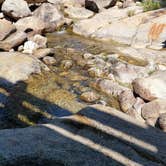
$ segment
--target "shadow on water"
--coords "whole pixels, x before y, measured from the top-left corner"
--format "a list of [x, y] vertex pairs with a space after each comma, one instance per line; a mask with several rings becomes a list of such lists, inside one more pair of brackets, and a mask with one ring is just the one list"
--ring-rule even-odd
[[[33, 128], [31, 129], [36, 131], [34, 137], [36, 137], [38, 141], [37, 145], [33, 142], [28, 142], [27, 138], [21, 148], [26, 148], [23, 146], [32, 146], [31, 152], [34, 153], [34, 159], [25, 159], [27, 160], [16, 159], [17, 162], [13, 164], [8, 164], [8, 166], [13, 165], [31, 165], [40, 166], [48, 165], [52, 166], [59, 165], [67, 165], [71, 166], [80, 165], [115, 166], [125, 165], [140, 166], [140, 165], [153, 166], [166, 165], [166, 135], [157, 129], [144, 125], [138, 124], [132, 120], [122, 117], [120, 111], [118, 114], [100, 110], [96, 108], [90, 107], [83, 109], [77, 114], [74, 116], [68, 116], [72, 114], [67, 110], [60, 107], [50, 102], [34, 96], [26, 92], [27, 86], [25, 82], [21, 81], [14, 85], [1, 77], [0, 82], [0, 87], [6, 91], [6, 95], [1, 92], [0, 98], [2, 105], [2, 109], [8, 119], [12, 121], [10, 117], [13, 112], [10, 110], [15, 110], [14, 114], [17, 118], [16, 122], [18, 125], [27, 126], [26, 121], [18, 118], [20, 113], [23, 117], [27, 115], [26, 112], [30, 113], [32, 119], [44, 117], [47, 118], [46, 114], [29, 109], [23, 106], [22, 102], [25, 101], [34, 105], [44, 112], [48, 111], [48, 113], [53, 114], [58, 117], [63, 117], [60, 121], [58, 120], [50, 121], [49, 124], [42, 125], [41, 129]], [[46, 149], [48, 142], [52, 141], [51, 154], [55, 160], [47, 158], [45, 159], [36, 152], [36, 148], [39, 142], [40, 148], [40, 153], [43, 154], [48, 153]], [[26, 96], [16, 101], [13, 97], [13, 91], [18, 94], [19, 86], [22, 92], [26, 93]], [[11, 103], [12, 99], [15, 104], [21, 106], [14, 108], [15, 106], [10, 107], [9, 100]], [[45, 110], [46, 104], [50, 109]], [[10, 148], [13, 150], [14, 146]], [[65, 151], [62, 150], [64, 146]], [[21, 108], [21, 111], [17, 108]], [[63, 161], [61, 160], [63, 155]], [[7, 112], [9, 110], [12, 112]], [[15, 134], [17, 134], [16, 130]]]
[[20, 126], [24, 127], [28, 125], [32, 125], [37, 123], [43, 118], [45, 122], [55, 116], [56, 117], [68, 116], [72, 114], [65, 108], [62, 108], [57, 105], [43, 99], [41, 99], [27, 92], [27, 83], [23, 81], [20, 81], [15, 84], [12, 83], [2, 78], [0, 78], [0, 89], [4, 92], [0, 92], [0, 102], [1, 106], [0, 108], [1, 112], [0, 115], [4, 117], [3, 119], [7, 120], [7, 126], [3, 127], [5, 128], [9, 128], [18, 127], [16, 126], [21, 127]]

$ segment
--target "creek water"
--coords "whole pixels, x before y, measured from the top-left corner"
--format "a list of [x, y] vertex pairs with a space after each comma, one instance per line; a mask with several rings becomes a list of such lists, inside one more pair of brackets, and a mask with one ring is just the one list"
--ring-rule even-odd
[[[55, 65], [49, 65], [50, 71], [44, 71], [39, 75], [32, 75], [28, 80], [19, 82], [15, 85], [11, 87], [4, 87], [3, 91], [9, 95], [6, 95], [7, 99], [7, 102], [4, 108], [7, 114], [8, 122], [1, 125], [1, 128], [21, 127], [21, 126], [34, 125], [37, 123], [45, 122], [53, 118], [58, 117], [67, 116], [77, 112], [88, 105], [98, 103], [103, 103], [109, 106], [119, 109], [119, 103], [115, 97], [106, 96], [99, 91], [97, 91], [93, 88], [93, 84], [96, 78], [88, 76], [87, 70], [84, 66], [84, 61], [83, 57], [84, 53], [98, 54], [102, 54], [103, 57], [105, 57], [109, 54], [113, 54], [116, 52], [116, 48], [119, 44], [112, 42], [106, 43], [84, 38], [66, 31], [62, 31], [62, 32], [47, 34], [48, 42], [48, 48], [54, 48], [54, 56], [57, 61]], [[85, 102], [80, 99], [80, 95], [84, 92], [93, 90], [99, 97], [100, 95], [100, 99], [94, 102], [90, 103]], [[138, 65], [142, 65], [142, 62], [138, 62], [137, 60], [129, 58], [125, 56], [121, 55], [119, 59]], [[61, 63], [64, 60], [72, 61], [72, 67], [66, 70]]]

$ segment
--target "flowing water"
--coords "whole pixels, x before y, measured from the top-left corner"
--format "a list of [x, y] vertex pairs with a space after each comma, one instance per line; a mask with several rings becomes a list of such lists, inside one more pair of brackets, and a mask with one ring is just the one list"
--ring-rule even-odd
[[[47, 34], [48, 42], [48, 48], [54, 48], [55, 50], [54, 56], [57, 61], [55, 65], [49, 65], [50, 71], [48, 72], [44, 71], [39, 75], [33, 75], [26, 81], [22, 81], [13, 86], [9, 87], [3, 87], [2, 91], [7, 94], [5, 95], [8, 101], [4, 108], [9, 122], [1, 124], [1, 128], [6, 128], [31, 125], [35, 125], [36, 123], [45, 122], [55, 117], [67, 116], [77, 112], [83, 108], [90, 104], [101, 103], [114, 107], [119, 109], [119, 105], [117, 99], [113, 97], [108, 97], [98, 91], [94, 90], [93, 87], [94, 78], [89, 76], [87, 72], [86, 68], [84, 68], [84, 60], [82, 57], [84, 53], [99, 54], [103, 56], [116, 52], [116, 46], [120, 46], [118, 44], [113, 42], [109, 43], [104, 43], [84, 38], [80, 36], [75, 35], [69, 32], [61, 32], [55, 33]], [[80, 95], [84, 92], [92, 90], [96, 92], [95, 93], [99, 95], [100, 99], [92, 103], [86, 103], [80, 99]], [[132, 64], [140, 65], [144, 65], [144, 63], [134, 59], [124, 57], [122, 54], [119, 58]], [[61, 62], [64, 60], [72, 61], [72, 67], [69, 69], [64, 68]]]

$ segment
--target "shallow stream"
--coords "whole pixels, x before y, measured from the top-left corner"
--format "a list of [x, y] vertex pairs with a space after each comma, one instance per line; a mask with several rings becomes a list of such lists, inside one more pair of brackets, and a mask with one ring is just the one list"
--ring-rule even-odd
[[[22, 127], [29, 125], [34, 125], [37, 123], [45, 122], [55, 117], [67, 116], [77, 112], [88, 105], [98, 103], [106, 105], [120, 109], [118, 101], [115, 97], [106, 96], [99, 91], [97, 91], [93, 88], [93, 84], [96, 78], [90, 77], [85, 66], [85, 61], [82, 56], [86, 53], [90, 53], [96, 55], [101, 55], [103, 59], [108, 57], [106, 55], [115, 54], [118, 44], [113, 42], [109, 43], [104, 43], [84, 38], [80, 36], [75, 35], [69, 32], [65, 32], [52, 33], [46, 35], [48, 39], [48, 48], [54, 48], [55, 50], [54, 56], [56, 60], [56, 65], [49, 65], [50, 71], [48, 72], [44, 71], [39, 75], [33, 75], [26, 81], [17, 83], [16, 85], [9, 87], [4, 87], [0, 90], [6, 94], [8, 101], [4, 108], [6, 114], [8, 118], [8, 122], [1, 125], [1, 128]], [[92, 91], [100, 97], [94, 102], [86, 102], [80, 99], [81, 94], [88, 91]], [[119, 59], [135, 65], [144, 65], [144, 63], [134, 59], [128, 58], [120, 54]], [[73, 63], [68, 67], [64, 67], [63, 62], [64, 60]]]

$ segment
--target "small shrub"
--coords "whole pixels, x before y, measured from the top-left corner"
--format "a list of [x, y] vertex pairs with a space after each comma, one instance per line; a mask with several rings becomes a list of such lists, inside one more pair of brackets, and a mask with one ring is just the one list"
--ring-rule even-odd
[[131, 17], [135, 15], [135, 10], [129, 10], [127, 13], [128, 17]]
[[159, 9], [161, 7], [160, 2], [156, 2], [152, 0], [144, 0], [142, 3], [142, 4], [144, 11], [149, 11]]

